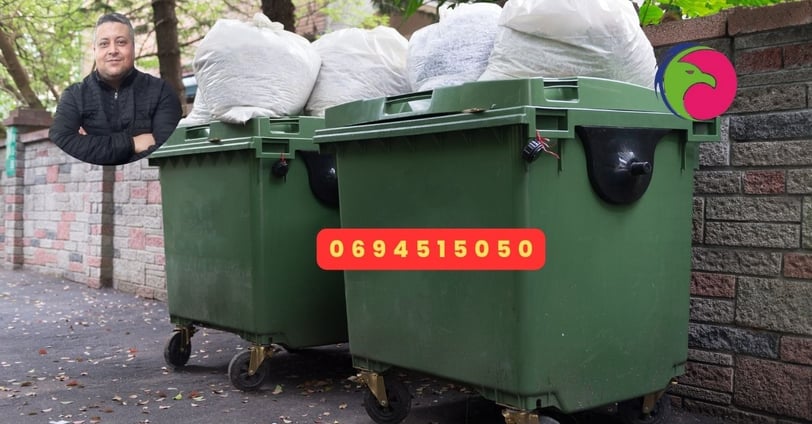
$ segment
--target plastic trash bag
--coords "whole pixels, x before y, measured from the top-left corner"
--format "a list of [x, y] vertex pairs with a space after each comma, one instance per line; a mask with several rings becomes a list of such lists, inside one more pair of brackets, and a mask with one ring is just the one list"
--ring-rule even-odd
[[332, 106], [356, 100], [384, 97], [408, 93], [410, 89], [406, 75], [406, 55], [409, 41], [393, 28], [380, 26], [370, 30], [355, 28], [342, 29], [324, 35], [312, 44], [321, 59], [321, 68], [306, 107], [307, 115], [324, 116], [324, 110]]
[[541, 77], [592, 76], [628, 82], [647, 87], [653, 87], [656, 61], [652, 46], [639, 25], [638, 17], [631, 2], [627, 0], [510, 0], [505, 5], [499, 21], [500, 26], [487, 67], [480, 80]]
[[301, 114], [315, 83], [322, 61], [309, 41], [299, 35], [284, 30], [282, 24], [270, 21], [264, 14], [257, 13], [251, 23], [226, 18], [218, 20], [201, 42], [196, 52], [193, 64], [199, 91], [203, 96], [213, 119], [233, 123], [243, 123], [254, 117], [263, 116], [275, 117]]
[[454, 9], [446, 10], [442, 9], [439, 22], [425, 27], [413, 33], [410, 39], [407, 61], [409, 79], [412, 91], [423, 91], [445, 86], [451, 86], [477, 80], [484, 71], [493, 48], [498, 26], [499, 17], [502, 10], [498, 5], [491, 3], [474, 3], [472, 4], [458, 4]]

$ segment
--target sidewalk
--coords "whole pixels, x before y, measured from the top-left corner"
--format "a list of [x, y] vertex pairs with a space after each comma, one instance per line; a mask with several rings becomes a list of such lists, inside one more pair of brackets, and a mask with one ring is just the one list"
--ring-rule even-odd
[[[297, 354], [281, 353], [272, 358], [271, 372], [262, 389], [251, 394], [235, 390], [227, 378], [228, 364], [234, 354], [250, 346], [236, 335], [202, 328], [192, 339], [193, 353], [188, 365], [181, 371], [167, 370], [163, 357], [164, 345], [173, 332], [165, 304], [108, 289], [94, 290], [79, 284], [29, 272], [0, 270], [0, 412], [1, 422], [26, 424], [161, 423], [367, 424], [371, 423], [361, 403], [366, 389], [346, 379], [355, 374], [346, 345], [322, 347]], [[464, 388], [428, 377], [404, 375], [414, 395], [412, 411], [404, 424], [499, 424], [504, 422], [499, 407]], [[670, 424], [722, 424], [719, 420], [675, 410]], [[615, 424], [614, 420], [604, 416], [582, 415], [577, 422]]]

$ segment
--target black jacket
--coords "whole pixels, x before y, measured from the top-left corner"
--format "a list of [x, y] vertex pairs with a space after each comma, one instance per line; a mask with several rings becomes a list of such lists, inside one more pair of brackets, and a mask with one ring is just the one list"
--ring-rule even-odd
[[[62, 95], [49, 134], [50, 139], [64, 151], [79, 160], [100, 165], [116, 165], [128, 163], [148, 155], [166, 141], [175, 129], [182, 116], [182, 110], [177, 96], [169, 84], [162, 80], [134, 69], [116, 90], [101, 80], [95, 71], [86, 77], [82, 82], [71, 85]], [[152, 132], [156, 142], [155, 146], [137, 156], [134, 152], [133, 136]], [[78, 134], [81, 126], [88, 135]]]

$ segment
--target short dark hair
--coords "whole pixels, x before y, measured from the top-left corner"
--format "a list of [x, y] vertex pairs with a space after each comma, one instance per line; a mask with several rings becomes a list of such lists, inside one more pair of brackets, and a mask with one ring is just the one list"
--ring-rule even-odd
[[[130, 21], [127, 17], [122, 14], [118, 13], [110, 13], [102, 16], [98, 19], [96, 23], [95, 28], [96, 29], [103, 24], [111, 22], [120, 23], [125, 25], [129, 28], [130, 41], [134, 42], [134, 36], [135, 34], [134, 29]], [[96, 35], [94, 30], [94, 45]]]

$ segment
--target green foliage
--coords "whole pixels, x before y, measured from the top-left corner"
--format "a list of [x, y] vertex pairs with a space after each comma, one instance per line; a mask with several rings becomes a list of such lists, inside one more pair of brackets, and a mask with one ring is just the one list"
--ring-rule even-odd
[[[642, 25], [658, 24], [666, 17], [678, 19], [693, 18], [711, 15], [728, 8], [741, 6], [750, 7], [757, 7], [798, 0], [644, 0], [640, 6], [639, 18]], [[408, 17], [415, 13], [419, 7], [427, 2], [423, 0], [371, 0], [382, 13], [402, 13], [404, 17]], [[439, 7], [445, 5], [452, 7], [460, 2], [454, 0], [436, 0], [435, 4]], [[497, 0], [475, 0], [472, 2], [500, 2]]]
[[647, 25], [658, 24], [664, 21], [664, 17], [668, 16], [669, 12], [678, 19], [693, 18], [707, 16], [715, 14], [725, 9], [736, 7], [758, 7], [798, 0], [667, 0], [663, 1], [653, 0], [645, 0], [640, 7], [639, 17], [641, 25]]
[[[84, 6], [82, 0], [65, 0], [57, 2], [44, 2], [37, 0], [0, 0], [0, 24], [5, 32], [12, 35], [18, 59], [25, 68], [33, 89], [46, 107], [52, 108], [61, 92], [68, 84], [79, 76], [85, 41], [81, 33], [93, 25], [85, 19], [92, 9]], [[8, 84], [12, 78], [5, 67], [0, 67], [0, 76], [6, 83], [0, 91], [0, 109], [19, 104], [14, 85]]]

